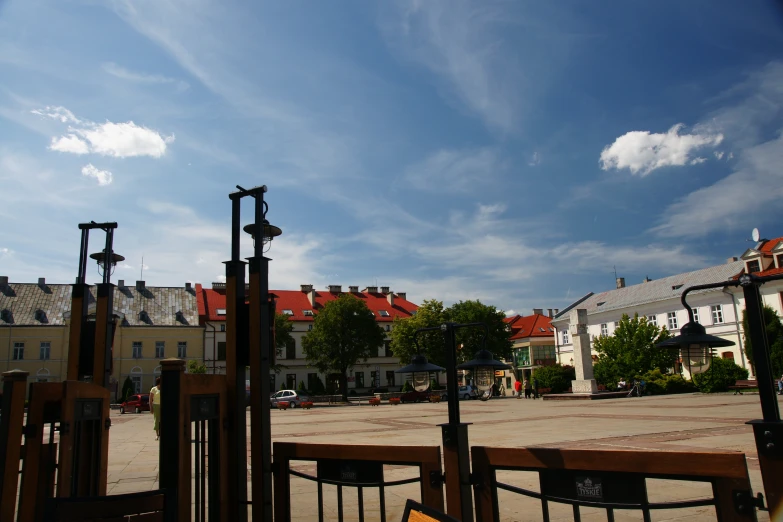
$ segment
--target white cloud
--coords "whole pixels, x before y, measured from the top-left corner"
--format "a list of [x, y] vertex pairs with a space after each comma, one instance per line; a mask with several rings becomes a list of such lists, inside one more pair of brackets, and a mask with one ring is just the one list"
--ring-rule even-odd
[[188, 89], [189, 87], [188, 83], [183, 81], [161, 75], [148, 74], [131, 71], [112, 62], [107, 62], [102, 65], [103, 70], [114, 77], [138, 83], [151, 84], [175, 84], [180, 91]]
[[69, 126], [67, 135], [52, 138], [50, 149], [55, 151], [79, 154], [91, 153], [120, 158], [140, 156], [159, 158], [165, 154], [168, 145], [174, 141], [174, 135], [168, 136], [161, 135], [158, 131], [136, 124], [132, 121], [121, 123], [116, 123], [108, 121], [102, 124], [77, 119], [70, 111], [62, 107], [46, 107], [45, 109], [32, 111], [33, 113], [57, 119], [64, 123], [71, 122], [79, 126]]
[[723, 141], [723, 134], [679, 134], [684, 124], [676, 124], [665, 133], [652, 133], [648, 131], [631, 131], [617, 138], [614, 143], [604, 148], [600, 156], [600, 163], [603, 170], [628, 168], [631, 173], [646, 176], [655, 169], [670, 166], [684, 166], [691, 162], [691, 154], [698, 149], [708, 146], [716, 146]]
[[696, 165], [701, 164], [707, 161], [707, 158], [701, 157], [697, 157], [690, 161], [690, 165]]
[[504, 169], [504, 164], [496, 149], [486, 148], [462, 150], [454, 149], [445, 149], [434, 152], [424, 160], [407, 168], [404, 175], [406, 182], [417, 189], [436, 191], [467, 192], [476, 190], [478, 183], [488, 180], [496, 175], [498, 171]]
[[724, 151], [716, 151], [713, 153], [716, 158], [716, 159], [721, 160], [725, 154]]
[[529, 167], [530, 166], [536, 166], [540, 164], [541, 162], [541, 158], [540, 153], [536, 151], [533, 154], [528, 162]]
[[57, 106], [48, 106], [43, 109], [38, 109], [30, 111], [34, 114], [53, 119], [58, 120], [62, 123], [80, 123], [80, 120], [75, 117], [71, 111], [63, 107]]
[[507, 310], [505, 313], [506, 317], [510, 317], [516, 315], [517, 313], [515, 310], [511, 309], [512, 310]]
[[66, 136], [62, 136], [58, 138], [53, 137], [49, 149], [51, 150], [76, 154], [86, 154], [90, 152], [89, 144], [73, 134], [69, 134]]
[[113, 180], [113, 176], [111, 172], [106, 170], [101, 170], [95, 167], [91, 164], [87, 164], [81, 169], [82, 175], [96, 179], [98, 183], [98, 185], [103, 186], [111, 184]]

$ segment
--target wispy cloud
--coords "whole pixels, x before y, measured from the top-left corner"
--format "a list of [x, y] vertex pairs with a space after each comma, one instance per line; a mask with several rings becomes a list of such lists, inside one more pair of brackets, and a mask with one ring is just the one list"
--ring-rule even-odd
[[132, 71], [121, 66], [113, 62], [102, 63], [103, 70], [107, 73], [115, 77], [133, 82], [145, 84], [174, 84], [180, 92], [189, 89], [189, 84], [184, 81], [162, 75], [137, 72]]
[[405, 170], [404, 177], [405, 181], [417, 189], [435, 191], [441, 191], [466, 192], [475, 191], [478, 183], [498, 179], [500, 171], [505, 170], [505, 165], [498, 151], [493, 148], [485, 148], [464, 150], [454, 149], [437, 150], [420, 163], [412, 165]]
[[603, 170], [617, 169], [621, 170], [626, 168], [633, 174], [643, 177], [660, 168], [672, 166], [681, 166], [700, 163], [707, 160], [703, 158], [693, 158], [692, 154], [701, 148], [719, 145], [723, 140], [723, 134], [701, 134], [697, 132], [689, 134], [679, 134], [685, 124], [676, 124], [665, 133], [652, 133], [648, 131], [631, 131], [617, 138], [612, 144], [605, 147], [600, 156], [600, 165]]
[[103, 186], [111, 184], [113, 179], [113, 176], [111, 172], [106, 170], [101, 170], [97, 168], [91, 164], [88, 164], [83, 167], [81, 171], [83, 176], [89, 177], [95, 179], [98, 183], [98, 185]]

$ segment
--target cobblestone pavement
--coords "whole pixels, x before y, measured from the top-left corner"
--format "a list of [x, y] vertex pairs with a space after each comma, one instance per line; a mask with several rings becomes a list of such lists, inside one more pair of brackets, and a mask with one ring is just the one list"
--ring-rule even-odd
[[[470, 444], [503, 447], [525, 447], [530, 446], [594, 449], [644, 449], [662, 451], [735, 451], [745, 453], [754, 491], [763, 491], [752, 432], [745, 422], [761, 416], [758, 395], [711, 395], [687, 394], [671, 396], [616, 399], [596, 401], [550, 401], [504, 398], [487, 401], [460, 401], [462, 422], [470, 422]], [[373, 444], [393, 447], [409, 445], [441, 445], [439, 424], [447, 422], [447, 404], [420, 403], [395, 406], [334, 406], [302, 410], [272, 411], [272, 435], [274, 441], [307, 442], [325, 444]], [[150, 414], [115, 414], [110, 436], [109, 473], [109, 493], [125, 493], [156, 488], [159, 454]], [[650, 484], [651, 501], [692, 499], [710, 495], [709, 485], [658, 481]], [[317, 520], [316, 484], [300, 478], [292, 478], [292, 495], [295, 520]], [[503, 520], [540, 520], [540, 502], [502, 491], [499, 498]], [[386, 497], [387, 521], [399, 520], [405, 498], [419, 498], [418, 484], [387, 488]], [[653, 514], [653, 520], [715, 520], [712, 508], [693, 508], [686, 510], [660, 511]], [[365, 490], [364, 506], [369, 511], [366, 520], [378, 519], [378, 491]], [[334, 488], [324, 487], [325, 518], [337, 519], [337, 511]], [[537, 490], [531, 474], [508, 472], [504, 477], [516, 485]], [[358, 497], [346, 491], [344, 498], [346, 520], [357, 520]], [[411, 468], [389, 467], [386, 478], [393, 481], [411, 476]], [[571, 507], [564, 506], [551, 509], [552, 520], [571, 520]], [[585, 510], [582, 520], [605, 520], [604, 512]], [[616, 520], [642, 520], [636, 513], [616, 512]], [[294, 468], [308, 474], [315, 472], [314, 464], [301, 462]], [[759, 513], [759, 520], [768, 520], [765, 513]]]

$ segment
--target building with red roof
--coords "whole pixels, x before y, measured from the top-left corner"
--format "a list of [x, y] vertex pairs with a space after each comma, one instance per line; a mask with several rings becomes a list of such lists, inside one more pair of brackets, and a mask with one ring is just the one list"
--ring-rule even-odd
[[517, 315], [506, 317], [504, 321], [510, 330], [514, 357], [513, 364], [517, 373], [508, 369], [504, 375], [505, 381], [504, 385], [508, 393], [512, 390], [514, 382], [518, 379], [530, 379], [533, 370], [538, 367], [553, 365], [557, 362], [557, 357], [555, 343], [555, 331], [551, 324], [552, 317], [558, 310], [548, 309], [548, 315], [544, 315], [543, 309], [534, 309], [532, 315], [526, 316]]
[[[330, 376], [319, 374], [316, 369], [308, 367], [302, 348], [302, 339], [313, 326], [314, 319], [326, 304], [344, 294], [350, 294], [362, 300], [372, 312], [376, 320], [386, 332], [392, 332], [394, 318], [410, 318], [419, 307], [408, 300], [405, 292], [392, 292], [389, 287], [369, 287], [359, 290], [359, 286], [349, 286], [345, 293], [340, 285], [331, 285], [324, 291], [317, 290], [311, 285], [301, 285], [300, 290], [269, 290], [275, 299], [277, 313], [286, 315], [294, 324], [292, 335], [294, 342], [284, 350], [278, 362], [286, 368], [278, 375], [272, 374], [273, 388], [295, 389], [301, 381], [310, 390], [316, 377], [326, 384]], [[226, 319], [226, 283], [212, 283], [212, 288], [204, 288], [201, 284], [196, 285], [197, 302], [200, 322], [205, 328], [205, 363], [211, 373], [225, 373]], [[403, 385], [402, 376], [393, 372], [402, 366], [398, 358], [393, 356], [388, 338], [378, 349], [378, 355], [356, 365], [350, 373], [348, 387], [360, 393], [378, 387], [398, 390]]]

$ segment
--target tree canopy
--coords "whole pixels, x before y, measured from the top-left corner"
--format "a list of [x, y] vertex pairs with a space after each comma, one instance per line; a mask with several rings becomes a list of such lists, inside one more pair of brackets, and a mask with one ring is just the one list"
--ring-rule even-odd
[[377, 324], [374, 316], [364, 302], [349, 294], [344, 294], [334, 300], [327, 302], [315, 316], [313, 329], [304, 336], [302, 344], [308, 363], [324, 373], [340, 373], [340, 386], [343, 400], [347, 400], [347, 372], [360, 360], [376, 355], [385, 338], [385, 331]]
[[[418, 309], [416, 314], [409, 318], [395, 320], [391, 336], [391, 345], [395, 355], [406, 365], [418, 351], [414, 343], [415, 332], [420, 328], [437, 327], [446, 322], [465, 323], [485, 323], [488, 328], [486, 347], [497, 358], [510, 358], [512, 348], [511, 335], [504, 322], [504, 313], [493, 306], [484, 304], [479, 301], [461, 301], [445, 309], [443, 303], [436, 300], [426, 300]], [[457, 329], [458, 363], [473, 359], [475, 353], [481, 349], [482, 330], [478, 328]], [[418, 338], [420, 351], [434, 364], [445, 365], [445, 356], [443, 334], [439, 331], [421, 333]]]
[[672, 337], [665, 327], [659, 327], [636, 315], [632, 318], [624, 314], [612, 335], [596, 337], [593, 348], [598, 352], [598, 361], [594, 368], [596, 380], [607, 386], [613, 386], [622, 378], [628, 380], [644, 374], [655, 369], [665, 373], [673, 366], [676, 356], [673, 350], [657, 349], [654, 345]]
[[[771, 370], [774, 378], [779, 378], [783, 372], [783, 325], [779, 317], [773, 308], [765, 304], [763, 307], [763, 312], [767, 342], [770, 349]], [[752, 343], [748, 334], [749, 330], [747, 313], [744, 309], [742, 319], [743, 325], [745, 352], [748, 360], [751, 366], [755, 366], [755, 362]]]
[[282, 369], [286, 368], [286, 366], [278, 363], [282, 356], [283, 349], [290, 343], [296, 343], [291, 333], [294, 327], [293, 323], [289, 320], [287, 315], [276, 313], [274, 328], [275, 332], [276, 358], [276, 364], [272, 365], [272, 370], [279, 374]]

